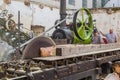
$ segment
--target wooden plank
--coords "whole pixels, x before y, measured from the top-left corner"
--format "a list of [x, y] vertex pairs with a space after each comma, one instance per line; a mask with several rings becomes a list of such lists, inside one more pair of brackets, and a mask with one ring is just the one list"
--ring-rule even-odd
[[67, 56], [75, 54], [81, 54], [91, 52], [97, 51], [97, 52], [106, 50], [111, 49], [117, 48], [120, 47], [120, 44], [102, 44], [96, 45], [96, 44], [82, 45], [78, 45], [68, 44], [66, 45], [57, 45], [56, 48], [56, 55], [59, 56]]
[[120, 48], [115, 48], [113, 49], [109, 49], [98, 51], [86, 52], [88, 53], [75, 54], [64, 56], [58, 56], [46, 57], [42, 57], [32, 58], [35, 60], [40, 60], [49, 61], [53, 61], [58, 60], [71, 58], [83, 56], [92, 55], [103, 53], [108, 52], [120, 50]]

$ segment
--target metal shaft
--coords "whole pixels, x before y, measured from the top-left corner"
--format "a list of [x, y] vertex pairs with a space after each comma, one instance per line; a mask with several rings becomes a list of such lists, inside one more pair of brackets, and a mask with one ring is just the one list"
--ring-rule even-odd
[[19, 36], [18, 43], [18, 47], [16, 51], [16, 59], [20, 59], [20, 54], [21, 56], [20, 51], [20, 40], [21, 42], [20, 37], [20, 11], [18, 11], [18, 38]]
[[20, 11], [18, 11], [18, 36], [19, 38], [18, 47], [20, 50]]
[[[60, 20], [61, 20], [65, 19], [67, 14], [66, 13], [66, 0], [60, 0]], [[62, 23], [61, 23], [60, 27], [62, 28], [66, 26], [66, 20]]]

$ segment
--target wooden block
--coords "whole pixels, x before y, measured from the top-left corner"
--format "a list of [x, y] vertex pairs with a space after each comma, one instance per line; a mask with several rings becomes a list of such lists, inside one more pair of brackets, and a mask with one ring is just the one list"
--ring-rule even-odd
[[56, 47], [52, 46], [50, 47], [42, 47], [40, 48], [41, 56], [44, 57], [56, 56]]

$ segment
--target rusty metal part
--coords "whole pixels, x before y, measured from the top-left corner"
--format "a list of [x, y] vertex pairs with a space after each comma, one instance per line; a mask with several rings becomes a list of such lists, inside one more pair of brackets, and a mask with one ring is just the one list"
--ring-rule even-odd
[[[25, 80], [29, 79], [33, 80], [80, 80], [84, 78], [87, 80], [88, 80], [88, 77], [90, 77], [90, 80], [96, 80], [96, 76], [97, 74], [101, 74], [101, 71], [105, 70], [101, 67], [102, 64], [107, 63], [110, 61], [113, 62], [111, 61], [119, 60], [120, 58], [120, 48], [114, 49], [112, 49], [100, 51], [95, 53], [94, 51], [93, 54], [83, 54], [71, 57], [70, 56], [68, 57], [62, 56], [58, 57], [47, 57], [41, 58], [43, 57], [35, 58], [32, 61], [30, 60], [14, 62], [3, 63], [3, 67], [4, 65], [7, 66], [12, 67], [12, 69], [16, 67], [14, 66], [17, 66], [16, 71], [21, 70], [23, 70], [21, 68], [24, 68], [26, 69], [26, 74], [21, 76], [20, 74], [22, 73], [20, 72], [14, 74], [18, 74], [19, 73], [20, 76], [15, 77], [13, 78], [9, 78], [12, 80]], [[35, 71], [31, 71], [32, 67], [36, 67], [35, 68], [39, 67], [40, 69]], [[49, 64], [51, 65], [55, 65], [48, 68], [48, 67], [45, 66]], [[6, 71], [6, 68], [3, 70]], [[63, 62], [63, 64], [60, 63]], [[25, 67], [22, 67], [23, 65]], [[20, 65], [19, 67], [18, 65]], [[107, 66], [106, 68], [108, 68]]]
[[74, 35], [73, 37], [73, 32], [71, 32], [71, 30], [67, 28], [62, 28], [64, 29], [57, 29], [53, 32], [52, 37], [52, 39], [66, 39], [68, 44], [69, 44], [73, 43]]
[[11, 20], [6, 21], [6, 29], [9, 31], [15, 31], [16, 27], [16, 24], [14, 20], [10, 19]]
[[23, 54], [22, 58], [24, 59], [28, 59], [38, 57], [42, 56], [40, 54], [40, 47], [44, 47], [55, 46], [55, 44], [52, 40], [51, 38], [47, 37], [40, 36], [42, 37], [38, 37], [31, 41], [25, 48], [23, 52]]

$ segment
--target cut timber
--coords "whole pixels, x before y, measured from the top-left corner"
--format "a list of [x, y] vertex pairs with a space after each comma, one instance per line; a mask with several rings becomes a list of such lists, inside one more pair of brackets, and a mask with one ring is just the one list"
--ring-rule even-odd
[[[106, 45], [103, 44], [99, 46], [97, 44], [97, 46], [96, 50], [92, 49], [90, 52], [88, 48], [87, 47], [84, 51], [83, 49], [84, 52], [79, 52], [77, 53], [73, 52], [75, 53], [70, 53], [68, 52], [65, 54], [66, 51], [60, 51], [65, 53], [61, 53], [62, 56], [46, 57], [42, 57], [32, 58], [35, 60], [48, 61], [53, 61], [65, 59], [73, 58], [83, 56], [95, 55], [99, 54], [104, 53], [115, 51], [119, 51], [120, 49], [120, 44], [104, 44]], [[65, 49], [67, 48], [61, 47]], [[100, 48], [103, 47], [104, 46], [104, 48]], [[70, 46], [70, 45], [69, 44], [69, 46]], [[84, 48], [85, 48], [85, 47], [84, 46]], [[63, 50], [63, 49], [62, 48], [62, 50]], [[85, 52], [85, 50], [86, 50], [86, 51]], [[64, 55], [64, 56], [63, 57], [63, 55]]]
[[46, 57], [55, 56], [56, 54], [56, 48], [53, 46], [49, 47], [42, 47], [40, 48], [41, 56], [42, 57]]
[[56, 55], [59, 56], [67, 56], [77, 54], [91, 53], [94, 52], [92, 53], [96, 52], [100, 52], [105, 50], [109, 50], [113, 49], [120, 48], [120, 44], [114, 43], [110, 43], [112, 44], [96, 44], [82, 45], [75, 45], [71, 44], [63, 45], [57, 45], [56, 48]]

